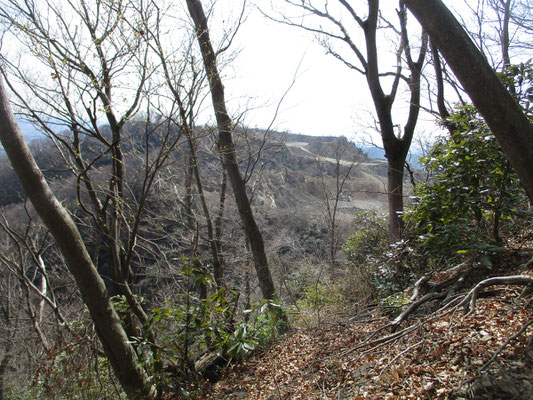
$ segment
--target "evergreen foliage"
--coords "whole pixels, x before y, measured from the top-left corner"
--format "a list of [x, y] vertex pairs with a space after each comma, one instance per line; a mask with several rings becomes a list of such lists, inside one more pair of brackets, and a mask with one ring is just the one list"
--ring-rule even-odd
[[[420, 185], [415, 189], [413, 201], [406, 214], [406, 220], [421, 252], [434, 258], [465, 254], [478, 258], [487, 266], [491, 266], [491, 255], [500, 251], [507, 238], [521, 225], [531, 220], [531, 215], [527, 213], [528, 200], [516, 174], [495, 138], [475, 108], [471, 106], [464, 106], [457, 109], [448, 120], [454, 128], [453, 135], [437, 142], [429, 154], [421, 160], [431, 177], [429, 181]], [[499, 75], [531, 119], [531, 99], [533, 95], [532, 79], [533, 75], [530, 64], [509, 67], [506, 72]]]

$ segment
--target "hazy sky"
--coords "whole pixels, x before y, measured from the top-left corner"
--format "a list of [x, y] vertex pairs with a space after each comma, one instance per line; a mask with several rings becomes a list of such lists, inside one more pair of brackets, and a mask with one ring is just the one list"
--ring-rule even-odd
[[[242, 49], [239, 55], [226, 72], [225, 86], [231, 109], [233, 113], [250, 108], [244, 120], [248, 126], [264, 127], [269, 125], [275, 114], [275, 109], [285, 93], [287, 93], [280, 106], [280, 110], [273, 127], [278, 130], [286, 130], [296, 133], [319, 135], [344, 135], [351, 138], [373, 130], [366, 127], [373, 122], [370, 115], [375, 113], [364, 76], [350, 69], [330, 55], [326, 54], [313, 35], [300, 29], [284, 25], [268, 20], [251, 6], [248, 18], [242, 27], [235, 41], [235, 48]], [[434, 124], [426, 122], [421, 124], [421, 129], [426, 130]], [[422, 119], [433, 120], [427, 116], [421, 116]], [[239, 12], [233, 8], [233, 15]], [[398, 5], [395, 0], [391, 5]]]
[[[343, 135], [359, 141], [370, 133], [374, 133], [374, 141], [380, 142], [373, 128], [375, 112], [365, 78], [325, 52], [312, 33], [268, 20], [254, 7], [254, 3], [262, 6], [267, 11], [271, 0], [247, 0], [248, 6], [246, 10], [247, 19], [242, 25], [231, 47], [232, 51], [239, 51], [238, 55], [222, 72], [229, 108], [233, 116], [244, 115], [244, 124], [251, 127], [267, 128], [273, 121], [272, 129], [314, 135]], [[237, 20], [244, 0], [212, 0], [217, 4], [209, 20], [213, 41], [220, 40], [221, 32]], [[408, 105], [405, 85], [399, 95], [394, 107], [394, 122], [400, 126], [405, 124], [405, 111]], [[395, 43], [390, 40], [378, 42], [379, 58], [389, 64], [394, 64]], [[417, 130], [425, 136], [430, 132], [438, 132], [433, 117], [421, 112]], [[394, 11], [398, 6], [398, 0], [382, 0], [380, 4], [392, 21], [398, 21]], [[200, 114], [212, 119], [211, 106], [207, 101], [203, 106], [205, 111]], [[283, 0], [272, 0], [277, 10], [284, 15]], [[448, 6], [459, 7], [464, 0], [446, 0]], [[366, 10], [366, 0], [351, 0], [351, 4], [359, 4]], [[418, 25], [410, 15], [409, 30]], [[390, 82], [384, 84], [384, 91], [389, 92]], [[426, 71], [431, 71], [433, 67], [426, 65]], [[339, 3], [330, 0], [331, 7]], [[211, 0], [204, 0], [206, 8]], [[182, 3], [185, 20], [187, 14]], [[411, 43], [416, 47], [416, 39]], [[422, 95], [428, 98], [425, 90]], [[351, 32], [353, 38], [358, 34]], [[468, 13], [460, 12], [463, 17]]]
[[[365, 78], [325, 52], [311, 33], [271, 21], [262, 16], [253, 6], [254, 2], [266, 10], [271, 0], [248, 0], [249, 5], [248, 18], [237, 36], [234, 48], [241, 49], [241, 53], [226, 72], [225, 85], [233, 114], [250, 108], [246, 115], [245, 121], [248, 126], [267, 127], [274, 116], [276, 106], [287, 90], [289, 90], [280, 107], [280, 111], [274, 124], [275, 129], [314, 135], [344, 135], [351, 138], [375, 131], [368, 127], [373, 124], [375, 112]], [[470, 0], [444, 0], [458, 18], [469, 24], [474, 20], [474, 12], [477, 2]], [[241, 0], [216, 0], [221, 5], [217, 12], [229, 19], [238, 15]], [[425, 138], [430, 133], [439, 131], [434, 122], [434, 118], [426, 113], [421, 113], [417, 129]], [[407, 103], [405, 98], [395, 101], [395, 123], [403, 126]], [[398, 6], [398, 0], [382, 0], [379, 4], [393, 22], [398, 21], [394, 11]], [[378, 41], [379, 58], [383, 59], [388, 51], [391, 55], [395, 51], [394, 44]], [[349, 3], [357, 7], [358, 2], [364, 11], [367, 6], [365, 0], [353, 0]], [[490, 25], [484, 24], [484, 35], [496, 36]], [[284, 13], [283, 0], [272, 0], [278, 10]], [[409, 15], [408, 29], [412, 31], [413, 27], [418, 25], [413, 16]], [[426, 64], [426, 72], [432, 73], [433, 68]], [[423, 89], [422, 96], [427, 99], [428, 93]], [[334, 7], [337, 2], [329, 1], [330, 7]], [[527, 61], [532, 55], [523, 55]], [[454, 95], [449, 89], [445, 95]], [[389, 91], [386, 83], [383, 90]], [[318, 0], [317, 4], [324, 3]]]
[[312, 36], [300, 30], [269, 21], [253, 12], [240, 33], [236, 45], [243, 49], [233, 65], [233, 78], [225, 81], [229, 97], [234, 99], [233, 104], [240, 104], [243, 108], [247, 105], [258, 107], [249, 111], [246, 118], [248, 125], [264, 127], [269, 124], [274, 117], [276, 107], [286, 92], [287, 93], [280, 106], [280, 111], [275, 121], [276, 129], [315, 135], [351, 135], [355, 129], [356, 110], [364, 106], [360, 102], [362, 95], [366, 96], [368, 90], [365, 85], [364, 78], [350, 70], [338, 61], [327, 55]]
[[278, 104], [286, 93], [274, 123], [275, 129], [315, 135], [352, 135], [355, 129], [356, 109], [363, 105], [359, 104], [362, 92], [366, 94], [367, 89], [363, 78], [326, 54], [313, 36], [301, 30], [282, 25], [268, 20], [253, 10], [239, 33], [235, 45], [242, 50], [234, 62], [225, 82], [228, 98], [233, 100], [231, 105], [239, 109], [252, 108], [246, 115], [247, 125], [263, 127], [268, 126], [274, 117]]

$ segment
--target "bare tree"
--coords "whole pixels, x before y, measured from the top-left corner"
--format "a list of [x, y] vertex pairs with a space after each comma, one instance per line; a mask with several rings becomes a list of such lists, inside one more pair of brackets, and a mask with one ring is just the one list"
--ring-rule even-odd
[[[64, 4], [50, 0], [40, 4], [30, 1], [18, 2], [13, 0], [5, 3], [0, 9], [1, 21], [13, 27], [9, 34], [18, 33], [17, 37], [25, 46], [33, 60], [39, 62], [44, 69], [53, 71], [48, 79], [29, 74], [16, 63], [16, 59], [4, 58], [11, 84], [18, 108], [52, 138], [76, 178], [76, 188], [79, 207], [75, 212], [96, 266], [112, 265], [108, 282], [127, 300], [130, 310], [124, 312], [125, 326], [130, 337], [146, 336], [152, 345], [155, 369], [159, 368], [155, 333], [149, 326], [147, 314], [134, 292], [135, 274], [141, 268], [145, 268], [141, 255], [152, 249], [158, 254], [160, 248], [146, 236], [145, 220], [149, 198], [160, 171], [167, 166], [176, 147], [180, 142], [182, 120], [151, 117], [149, 91], [156, 70], [149, 60], [150, 49], [145, 28], [151, 26], [148, 17], [139, 13], [140, 9], [150, 15], [140, 2], [112, 1], [99, 1]], [[147, 107], [145, 120], [133, 119], [142, 105]], [[58, 124], [67, 127], [68, 131], [58, 132]], [[55, 15], [49, 22], [43, 15]], [[70, 18], [77, 20], [78, 24], [66, 22]], [[29, 101], [28, 92], [38, 101]], [[149, 395], [152, 389], [149, 385], [145, 389]]]
[[[505, 72], [514, 63], [518, 64], [527, 60], [532, 50], [531, 39], [533, 32], [533, 8], [527, 1], [519, 0], [479, 0], [475, 2], [464, 2], [464, 8], [470, 12], [463, 13], [460, 17], [462, 24], [478, 47], [495, 70]], [[437, 46], [431, 40], [431, 50], [437, 90], [435, 94], [438, 113], [434, 112], [441, 118], [444, 125], [449, 131], [453, 139], [455, 128], [453, 121], [447, 118], [451, 115], [448, 110], [452, 107], [448, 103], [444, 94], [445, 87], [452, 88], [462, 104], [466, 104], [461, 95], [464, 90], [453, 74], [447, 72], [446, 64], [441, 61]], [[515, 87], [508, 84], [508, 88], [514, 95]]]
[[[214, 278], [217, 286], [222, 287], [224, 282], [223, 262], [220, 245], [221, 241], [216, 239], [216, 231], [210, 209], [207, 203], [199, 166], [200, 162], [197, 154], [196, 121], [196, 115], [206, 79], [196, 62], [193, 51], [194, 35], [185, 37], [181, 44], [182, 50], [176, 54], [174, 48], [164, 45], [166, 41], [162, 29], [164, 14], [154, 1], [154, 7], [156, 11], [156, 16], [153, 28], [146, 26], [146, 32], [153, 38], [151, 46], [160, 61], [165, 83], [170, 95], [170, 99], [176, 103], [180, 122], [177, 123], [184, 135], [189, 148], [188, 165], [189, 178], [195, 182], [199, 200], [207, 229], [207, 240], [211, 250]], [[225, 197], [225, 185], [221, 185], [222, 190], [221, 195]], [[223, 210], [224, 203], [220, 202]], [[188, 214], [192, 216], [191, 209]], [[148, 16], [143, 20], [148, 21]], [[189, 196], [193, 196], [189, 190]], [[191, 188], [190, 182], [187, 187]]]
[[[33, 218], [34, 211], [24, 205], [24, 218], [20, 214], [23, 205], [15, 206], [4, 215], [0, 221], [1, 246], [0, 255], [0, 272], [2, 284], [0, 286], [0, 316], [3, 341], [4, 355], [0, 364], [0, 382], [9, 374], [8, 364], [12, 358], [17, 377], [22, 381], [38, 371], [39, 364], [56, 353], [64, 343], [91, 343], [90, 338], [81, 331], [73, 329], [68, 317], [69, 311], [78, 314], [83, 305], [75, 289], [75, 283], [69, 280], [69, 275], [53, 243], [53, 239], [47, 230]], [[62, 298], [69, 298], [68, 305], [57, 297], [59, 292]], [[21, 343], [24, 343], [26, 357], [22, 358]], [[11, 388], [13, 389], [17, 381], [11, 375]], [[3, 389], [0, 383], [0, 399]]]
[[[27, 222], [23, 232], [19, 233], [16, 229], [12, 228], [5, 217], [0, 222], [0, 230], [5, 236], [8, 244], [0, 256], [0, 263], [7, 274], [13, 276], [18, 280], [23, 299], [21, 301], [25, 303], [24, 310], [27, 315], [43, 349], [47, 351], [51, 350], [52, 345], [42, 327], [44, 318], [48, 323], [52, 323], [51, 318], [44, 317], [45, 307], [50, 308], [57, 319], [58, 325], [63, 325], [68, 328], [68, 323], [62, 314], [54, 292], [54, 287], [51, 285], [45, 255], [51, 246], [47, 237], [49, 236], [46, 230], [42, 234], [31, 219]], [[10, 247], [14, 250], [9, 251]]]
[[[161, 171], [174, 161], [174, 154], [194, 120], [202, 74], [197, 73], [187, 57], [174, 65], [175, 69], [165, 75], [153, 52], [160, 49], [151, 34], [158, 24], [156, 3], [149, 1], [121, 1], [61, 2], [50, 0], [39, 2], [13, 0], [0, 7], [0, 15], [4, 23], [14, 26], [8, 35], [17, 32], [17, 38], [30, 54], [25, 56], [39, 63], [41, 69], [52, 72], [50, 77], [34, 76], [16, 63], [17, 59], [4, 58], [9, 70], [7, 76], [16, 95], [17, 109], [41, 128], [54, 141], [75, 178], [78, 204], [75, 215], [91, 254], [111, 293], [123, 295], [129, 306], [123, 313], [127, 333], [131, 338], [147, 336], [154, 352], [159, 352], [155, 332], [150, 326], [145, 306], [139, 301], [140, 279], [149, 266], [146, 260], [162, 257], [162, 245], [151, 240], [156, 234], [155, 229], [147, 228], [151, 207], [155, 208], [152, 196]], [[167, 87], [165, 79], [168, 75], [182, 91], [178, 100], [155, 92]], [[179, 40], [169, 44], [169, 52], [181, 49]], [[190, 32], [183, 36], [185, 47], [190, 46], [191, 36]], [[44, 15], [55, 15], [51, 21], [45, 20]], [[40, 52], [32, 53], [32, 48], [39, 48]], [[68, 17], [78, 23], [68, 23]], [[145, 108], [144, 116], [137, 115]], [[62, 132], [58, 125], [68, 129]]]
[[477, 0], [477, 2], [464, 2], [464, 7], [471, 12], [459, 17], [463, 25], [468, 31], [478, 47], [496, 70], [504, 70], [512, 63], [512, 59], [518, 59], [526, 62], [533, 47], [531, 37], [533, 33], [533, 7], [529, 0]]
[[[349, 142], [344, 136], [328, 144], [327, 148], [323, 155], [317, 156], [316, 161], [320, 172], [321, 184], [324, 199], [324, 203], [330, 239], [329, 249], [330, 267], [332, 273], [338, 264], [336, 257], [339, 248], [339, 239], [337, 229], [337, 220], [339, 208], [339, 203], [343, 197], [347, 180], [349, 179], [356, 168], [360, 154], [353, 151], [356, 147]], [[329, 171], [333, 166], [332, 176], [333, 184], [330, 185]]]
[[[414, 135], [420, 109], [421, 76], [426, 56], [428, 39], [425, 33], [421, 32], [417, 43], [418, 55], [414, 54], [414, 44], [408, 30], [408, 18], [404, 2], [400, 0], [397, 11], [397, 24], [385, 18], [378, 0], [367, 0], [366, 12], [344, 0], [330, 2], [301, 1], [285, 0], [287, 4], [302, 11], [303, 15], [293, 18], [282, 16], [275, 19], [283, 23], [305, 29], [318, 35], [320, 42], [329, 54], [343, 62], [347, 67], [365, 76], [379, 123], [379, 130], [388, 163], [388, 178], [389, 230], [391, 241], [399, 241], [402, 236], [403, 187], [405, 161]], [[407, 119], [403, 129], [394, 121], [392, 109], [395, 102], [402, 101], [398, 95], [402, 83], [406, 84], [408, 95], [406, 101], [408, 112]], [[397, 45], [394, 66], [389, 69], [390, 60], [380, 58], [382, 48], [390, 48], [390, 37], [380, 35], [383, 30], [393, 32]], [[386, 84], [390, 84], [390, 91], [386, 92], [384, 88]], [[409, 75], [403, 74], [406, 65]], [[356, 38], [362, 35], [363, 39], [359, 42]], [[312, 17], [320, 22], [314, 23]], [[306, 20], [305, 16], [313, 16]]]
[[55, 239], [69, 269], [76, 281], [83, 299], [89, 310], [105, 352], [123, 388], [131, 399], [145, 398], [150, 399], [155, 398], [155, 392], [146, 373], [138, 363], [136, 354], [113, 307], [103, 281], [91, 259], [77, 228], [68, 213], [53, 194], [33, 158], [12, 113], [2, 79], [0, 77], [0, 140], [26, 192], [37, 212]]
[[256, 223], [246, 191], [246, 187], [240, 172], [232, 136], [233, 124], [226, 107], [224, 89], [217, 66], [217, 54], [212, 46], [206, 16], [203, 10], [201, 2], [197, 0], [187, 0], [189, 13], [193, 21], [205, 68], [209, 83], [213, 106], [217, 123], [219, 139], [218, 146], [223, 158], [223, 162], [231, 184], [239, 213], [253, 256], [254, 264], [262, 293], [265, 299], [273, 299], [275, 295], [275, 290], [269, 268], [261, 233]]
[[[0, 16], [5, 24], [10, 24], [12, 31], [32, 55], [32, 59], [51, 72], [49, 80], [34, 76], [12, 60], [4, 58], [9, 74], [4, 76], [17, 97], [19, 109], [54, 140], [78, 180], [78, 198], [81, 209], [85, 211], [98, 234], [94, 248], [107, 250], [111, 261], [113, 282], [117, 292], [125, 296], [136, 316], [144, 323], [146, 316], [131, 290], [132, 274], [131, 264], [145, 195], [149, 190], [160, 159], [153, 163], [147, 159], [144, 193], [140, 195], [140, 207], [132, 212], [133, 224], [125, 226], [127, 197], [124, 131], [126, 125], [139, 109], [147, 80], [152, 71], [148, 67], [148, 49], [140, 33], [124, 23], [124, 16], [135, 14], [135, 10], [123, 1], [103, 2], [99, 1], [64, 4], [51, 0], [38, 4], [32, 1], [9, 0], [0, 9]], [[96, 181], [91, 175], [94, 164], [106, 158], [109, 166], [108, 180], [102, 184]], [[85, 153], [83, 144], [88, 137], [100, 148], [92, 160]], [[58, 135], [56, 125], [63, 125], [71, 131], [69, 135]], [[24, 91], [38, 99], [39, 103], [30, 102]], [[83, 186], [88, 196], [88, 205], [81, 195]], [[104, 124], [109, 127], [107, 134]]]
[[[6, 393], [7, 385], [9, 381], [8, 369], [12, 361], [15, 357], [14, 353], [16, 340], [20, 332], [20, 327], [22, 318], [21, 289], [17, 277], [9, 272], [5, 272], [3, 267], [0, 271], [0, 319], [1, 337], [0, 344], [2, 351], [2, 356], [0, 360], [0, 400], [5, 400], [8, 398]], [[0, 266], [3, 266], [3, 262], [0, 258]]]

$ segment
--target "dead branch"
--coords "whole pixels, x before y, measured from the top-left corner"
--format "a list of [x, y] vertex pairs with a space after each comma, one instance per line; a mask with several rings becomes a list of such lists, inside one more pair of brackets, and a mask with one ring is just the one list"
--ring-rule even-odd
[[465, 262], [443, 271], [433, 271], [422, 276], [413, 286], [413, 291], [409, 301], [413, 302], [422, 294], [433, 292], [438, 292], [449, 286], [453, 285], [462, 277], [463, 277], [470, 272], [473, 266], [470, 264]]
[[[391, 322], [390, 326], [394, 329], [398, 327], [412, 313], [425, 303], [436, 299], [440, 299], [444, 298], [446, 300], [454, 296], [456, 287], [463, 281], [465, 277], [472, 269], [472, 265], [466, 263], [462, 263], [447, 270], [443, 271], [432, 272], [423, 276], [413, 285], [412, 294], [410, 298], [410, 303], [406, 309]], [[451, 286], [450, 290], [443, 292], [441, 291]]]
[[516, 339], [520, 336], [526, 331], [529, 326], [533, 325], [533, 319], [530, 319], [516, 334], [506, 340], [483, 366], [478, 369], [478, 374], [482, 373], [487, 368], [493, 363], [498, 356], [512, 341]]
[[376, 333], [392, 327], [392, 324], [388, 324], [380, 328], [375, 330], [369, 337], [361, 342], [355, 346], [346, 351], [341, 354], [343, 356], [351, 353], [359, 349], [364, 347], [368, 347], [372, 350], [379, 345], [381, 345], [398, 339], [417, 329], [430, 322], [443, 317], [445, 315], [451, 313], [451, 310], [447, 310], [441, 314], [440, 311], [444, 311], [446, 307], [436, 311], [434, 314], [418, 323], [414, 325], [409, 326], [401, 330], [385, 336], [380, 337], [371, 341], [371, 338], [375, 337]]

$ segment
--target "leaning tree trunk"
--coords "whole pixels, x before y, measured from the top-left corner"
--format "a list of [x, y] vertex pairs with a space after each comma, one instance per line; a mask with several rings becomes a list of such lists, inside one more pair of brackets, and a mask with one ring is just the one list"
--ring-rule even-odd
[[533, 157], [533, 126], [516, 101], [507, 91], [487, 61], [462, 27], [445, 5], [439, 0], [404, 0], [405, 4], [416, 17], [435, 43], [470, 97], [498, 141], [519, 177], [531, 202], [533, 202], [533, 171], [531, 164]]
[[246, 191], [246, 187], [238, 166], [232, 135], [232, 121], [226, 109], [224, 89], [218, 70], [216, 56], [217, 56], [211, 44], [206, 16], [199, 0], [187, 0], [188, 9], [195, 26], [196, 33], [208, 78], [219, 135], [218, 145], [234, 194], [237, 206], [253, 256], [254, 264], [262, 293], [264, 299], [274, 299], [275, 290], [266, 256], [263, 239], [254, 217]]
[[136, 354], [113, 307], [104, 283], [92, 261], [74, 222], [66, 210], [54, 196], [23, 138], [22, 134], [12, 112], [2, 79], [0, 76], [0, 140], [26, 193], [42, 220], [53, 236], [70, 271], [75, 279], [83, 299], [88, 308], [101, 343], [119, 381], [130, 399], [155, 399], [155, 392], [144, 369], [139, 365]]

